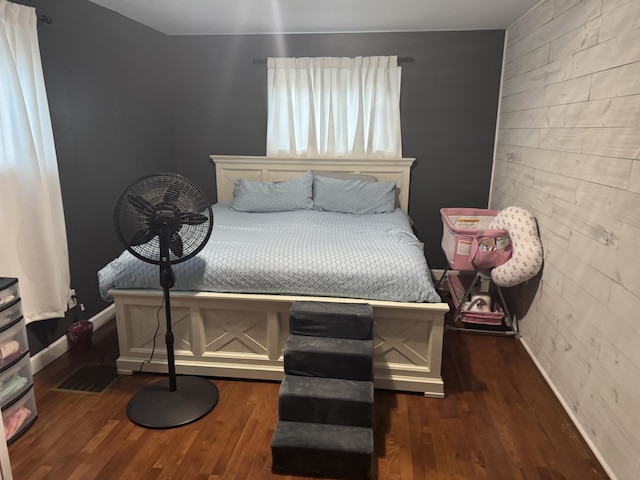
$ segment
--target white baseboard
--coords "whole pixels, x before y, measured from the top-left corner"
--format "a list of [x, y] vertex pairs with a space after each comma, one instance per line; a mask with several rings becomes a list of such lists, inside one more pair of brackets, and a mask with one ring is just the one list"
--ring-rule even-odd
[[[32, 374], [34, 374], [58, 358], [69, 350], [69, 345], [66, 335], [64, 335], [41, 351], [30, 358]], [[115, 305], [111, 305], [106, 308], [88, 320], [93, 323], [94, 331], [102, 327], [110, 320], [115, 317]]]
[[610, 467], [579, 422], [573, 411], [553, 383], [550, 378], [529, 347], [524, 337], [520, 337], [520, 341], [549, 386], [560, 403], [569, 416], [583, 438], [611, 480], [617, 480], [617, 478]]

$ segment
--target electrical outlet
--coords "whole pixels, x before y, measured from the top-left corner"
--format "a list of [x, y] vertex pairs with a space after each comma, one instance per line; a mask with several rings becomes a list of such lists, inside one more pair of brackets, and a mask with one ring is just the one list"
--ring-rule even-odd
[[77, 306], [77, 300], [76, 293], [75, 289], [71, 289], [71, 295], [68, 301], [68, 310], [70, 310]]

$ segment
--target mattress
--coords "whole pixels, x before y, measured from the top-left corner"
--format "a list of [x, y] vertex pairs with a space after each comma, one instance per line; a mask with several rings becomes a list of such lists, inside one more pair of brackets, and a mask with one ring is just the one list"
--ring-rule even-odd
[[[172, 290], [213, 292], [306, 295], [409, 302], [441, 302], [433, 285], [422, 245], [412, 231], [409, 217], [400, 208], [391, 213], [361, 215], [311, 210], [259, 213], [240, 212], [231, 208], [231, 202], [222, 202], [213, 206], [214, 226], [210, 240], [200, 253], [184, 262], [174, 264], [175, 285]], [[111, 300], [109, 290], [115, 288], [159, 289], [159, 266], [142, 261], [126, 251], [98, 272], [99, 289], [104, 300]]]

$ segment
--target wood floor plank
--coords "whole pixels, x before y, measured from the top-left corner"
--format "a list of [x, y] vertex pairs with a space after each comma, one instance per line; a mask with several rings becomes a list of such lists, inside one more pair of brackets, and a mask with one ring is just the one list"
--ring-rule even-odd
[[[607, 476], [519, 342], [512, 338], [447, 331], [443, 353], [444, 399], [426, 398], [422, 395], [375, 390], [374, 445], [375, 458], [372, 478], [383, 480], [442, 479], [515, 480], [603, 480]], [[127, 402], [141, 388], [159, 379], [157, 375], [120, 376], [103, 394], [91, 395], [51, 390], [83, 362], [116, 364], [117, 344], [114, 325], [109, 324], [94, 333], [94, 347], [88, 352], [70, 351], [34, 376], [38, 420], [9, 449], [14, 478], [33, 480], [90, 479], [127, 480], [262, 480], [300, 480], [304, 477], [272, 473], [270, 442], [278, 420], [278, 383], [211, 379], [221, 392], [218, 405], [205, 417], [187, 426], [165, 430], [144, 429], [134, 424], [126, 417]]]

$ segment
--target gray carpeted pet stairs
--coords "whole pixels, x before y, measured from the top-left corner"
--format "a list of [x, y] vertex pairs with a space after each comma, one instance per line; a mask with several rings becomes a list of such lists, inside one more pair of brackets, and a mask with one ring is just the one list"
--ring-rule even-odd
[[341, 304], [318, 302], [295, 302], [290, 311], [290, 335], [285, 346], [284, 357], [285, 376], [279, 390], [279, 421], [271, 441], [273, 471], [303, 475], [344, 478], [368, 478], [371, 473], [373, 454], [373, 406], [374, 398], [373, 375], [373, 312], [371, 306], [363, 304]]

